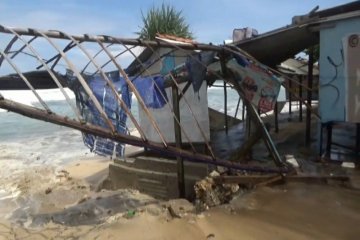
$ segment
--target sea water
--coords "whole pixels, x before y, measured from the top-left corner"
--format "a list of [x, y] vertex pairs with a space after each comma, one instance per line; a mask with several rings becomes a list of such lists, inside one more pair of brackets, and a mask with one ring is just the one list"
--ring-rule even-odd
[[[16, 141], [20, 139], [29, 138], [34, 138], [46, 135], [52, 135], [59, 132], [64, 131], [64, 127], [59, 126], [41, 121], [28, 118], [15, 113], [7, 112], [4, 109], [0, 109], [0, 142]], [[41, 97], [46, 103], [52, 111], [58, 114], [74, 118], [75, 116], [70, 106], [61, 92], [57, 89], [53, 89], [49, 90], [39, 90], [37, 91]], [[20, 91], [1, 91], [0, 93], [7, 99], [22, 103], [28, 105], [43, 108], [36, 97], [31, 91], [22, 90]], [[210, 107], [224, 113], [224, 89], [217, 87], [208, 87], [208, 103]], [[227, 111], [229, 116], [234, 116], [239, 98], [235, 90], [228, 88], [227, 91]], [[131, 110], [136, 119], [138, 117], [138, 106], [135, 96], [133, 95]], [[75, 104], [75, 97], [72, 91], [66, 89], [67, 94], [69, 95], [73, 104]], [[129, 123], [130, 130], [133, 126]], [[242, 115], [238, 113], [237, 116]]]
[[[40, 159], [39, 163], [44, 164], [57, 162], [58, 164], [62, 164], [70, 160], [72, 156], [88, 154], [89, 150], [84, 146], [81, 134], [79, 131], [65, 127], [33, 119], [1, 109], [0, 110], [0, 160], [8, 160], [24, 158], [25, 159]], [[48, 90], [37, 90], [39, 95], [53, 112], [71, 118], [76, 118], [74, 112], [59, 89], [52, 89]], [[35, 95], [29, 90], [22, 90], [20, 91], [1, 91], [0, 93], [7, 99], [43, 109]], [[220, 87], [210, 87], [208, 90], [208, 102], [209, 106], [221, 112], [224, 112], [224, 89]], [[228, 115], [234, 116], [239, 97], [235, 90], [227, 88]], [[134, 94], [131, 109], [134, 116], [138, 119], [138, 105]], [[75, 104], [75, 96], [71, 90], [65, 89], [71, 100], [71, 104]], [[128, 118], [128, 126], [130, 130], [135, 128]], [[241, 111], [236, 115], [241, 117]], [[220, 81], [217, 85], [222, 84]]]

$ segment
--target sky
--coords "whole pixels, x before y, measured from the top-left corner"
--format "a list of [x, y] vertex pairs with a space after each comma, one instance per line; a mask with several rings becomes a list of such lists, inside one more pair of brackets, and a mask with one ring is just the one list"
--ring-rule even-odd
[[[351, 2], [351, 0], [303, 0], [299, 1], [289, 0], [252, 0], [248, 1], [236, 0], [218, 0], [214, 1], [196, 0], [154, 0], [150, 1], [130, 0], [125, 1], [121, 0], [35, 0], [28, 1], [24, 0], [0, 0], [0, 25], [11, 27], [28, 27], [46, 30], [60, 30], [72, 34], [90, 34], [109, 35], [126, 38], [134, 38], [138, 36], [134, 33], [139, 31], [142, 24], [141, 20], [142, 12], [146, 13], [152, 6], [160, 6], [163, 2], [173, 5], [176, 9], [181, 10], [198, 42], [220, 44], [226, 39], [232, 39], [232, 33], [235, 28], [251, 27], [262, 33], [291, 24], [292, 16], [306, 14], [318, 5], [323, 9]], [[56, 54], [44, 39], [39, 39], [32, 44], [44, 58], [48, 59]], [[34, 60], [31, 64], [25, 55], [19, 55], [15, 58], [17, 66], [20, 66], [22, 71], [30, 71], [39, 64]], [[88, 59], [84, 60], [84, 55], [78, 48], [67, 53], [76, 64], [81, 62], [82, 66], [76, 65], [80, 68], [87, 64]], [[4, 49], [12, 37], [7, 34], [0, 34], [0, 48]], [[123, 64], [127, 65], [134, 59], [129, 52], [120, 57]], [[0, 75], [14, 71], [6, 62], [0, 67]], [[88, 46], [92, 54], [95, 54], [99, 46]], [[113, 47], [112, 53], [121, 52], [119, 48]], [[105, 61], [105, 56], [100, 55], [97, 59]], [[14, 49], [22, 47], [18, 40], [18, 46], [14, 45]], [[63, 47], [66, 43], [58, 43]], [[62, 71], [66, 68], [65, 63]], [[137, 49], [137, 53], [142, 50]]]
[[256, 29], [261, 33], [290, 24], [293, 16], [307, 13], [317, 5], [323, 9], [351, 2], [346, 0], [303, 0], [299, 1], [289, 0], [252, 0], [248, 1], [236, 0], [216, 0], [212, 1], [206, 0], [158, 0], [149, 1], [143, 0], [95, 0], [33, 0], [29, 1], [23, 0], [0, 0], [0, 24], [8, 26], [25, 27], [32, 27], [42, 29], [57, 29], [72, 33], [82, 33], [107, 34], [124, 37], [136, 37], [135, 32], [139, 31], [141, 24], [141, 11], [146, 12], [151, 6], [159, 6], [162, 2], [169, 3], [183, 12], [197, 40], [203, 42], [221, 43], [225, 39], [231, 39], [233, 28], [251, 27]]

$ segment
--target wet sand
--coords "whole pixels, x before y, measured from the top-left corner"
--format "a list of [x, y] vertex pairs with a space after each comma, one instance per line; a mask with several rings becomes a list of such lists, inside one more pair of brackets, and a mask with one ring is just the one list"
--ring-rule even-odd
[[[292, 184], [273, 188], [261, 188], [238, 197], [226, 205], [220, 206], [200, 214], [196, 214], [192, 212], [185, 213], [182, 218], [172, 218], [164, 206], [167, 202], [159, 202], [147, 196], [135, 191], [103, 192], [91, 197], [85, 201], [74, 205], [72, 214], [66, 215], [71, 207], [52, 212], [52, 218], [48, 221], [38, 221], [39, 215], [33, 217], [32, 226], [25, 227], [2, 219], [0, 226], [0, 235], [4, 239], [47, 239], [51, 238], [60, 239], [170, 239], [326, 239], [358, 239], [359, 231], [357, 224], [360, 220], [360, 192], [352, 190], [316, 185]], [[102, 208], [115, 210], [106, 214], [95, 213], [97, 208], [100, 213]], [[135, 210], [135, 216], [127, 218], [128, 209]], [[63, 216], [64, 223], [55, 222]]]
[[[271, 187], [266, 187], [244, 192], [239, 195], [228, 204], [216, 207], [202, 213], [196, 213], [193, 206], [184, 200], [160, 201], [132, 189], [126, 189], [114, 191], [100, 190], [101, 182], [106, 178], [108, 165], [110, 160], [93, 155], [83, 146], [79, 132], [62, 128], [61, 131], [33, 136], [12, 142], [0, 141], [0, 239], [191, 239], [344, 239], [359, 239], [360, 231], [356, 224], [360, 222], [360, 191], [354, 189], [324, 185], [294, 183]], [[293, 152], [299, 146], [301, 127], [289, 131], [282, 129], [276, 140], [282, 155]], [[169, 212], [167, 207], [173, 204], [177, 205], [181, 218], [173, 217]], [[298, 153], [294, 155], [299, 159], [305, 155]], [[287, 137], [291, 131], [292, 138]]]

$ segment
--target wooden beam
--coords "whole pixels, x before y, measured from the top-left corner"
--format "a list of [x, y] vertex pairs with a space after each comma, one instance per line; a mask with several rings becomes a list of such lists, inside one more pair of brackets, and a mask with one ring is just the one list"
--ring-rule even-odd
[[285, 173], [289, 172], [289, 169], [285, 167], [274, 168], [266, 167], [266, 168], [258, 166], [243, 165], [219, 159], [213, 160], [213, 158], [207, 155], [196, 153], [170, 146], [166, 147], [162, 144], [149, 141], [144, 141], [140, 138], [123, 134], [111, 132], [109, 129], [90, 124], [86, 124], [52, 113], [36, 108], [4, 99], [0, 97], [0, 108], [32, 118], [79, 130], [85, 133], [91, 134], [123, 143], [129, 144], [134, 146], [145, 147], [149, 149], [163, 153], [164, 155], [179, 156], [188, 161], [225, 167], [227, 168], [248, 171], [256, 172], [279, 173]]
[[[103, 43], [117, 43], [122, 42], [123, 44], [130, 45], [144, 46], [161, 47], [174, 48], [174, 45], [180, 46], [183, 49], [196, 50], [196, 49], [200, 50], [211, 51], [222, 51], [223, 47], [210, 44], [194, 43], [190, 44], [176, 43], [171, 43], [163, 41], [158, 40], [154, 40], [128, 39], [108, 36], [100, 35], [94, 35], [84, 34], [82, 35], [71, 35], [74, 39], [78, 41], [91, 42], [96, 42], [100, 41]], [[33, 36], [37, 36], [42, 37], [45, 35], [50, 38], [59, 39], [69, 39], [65, 35], [60, 32], [56, 31], [43, 31], [27, 28], [10, 28], [15, 31], [20, 35]], [[7, 27], [0, 25], [0, 32], [7, 33], [11, 33]]]
[[279, 175], [273, 174], [268, 175], [251, 175], [229, 176], [221, 176], [213, 178], [216, 184], [254, 184], [265, 183], [272, 180], [276, 179], [280, 180], [282, 179], [288, 182], [296, 182], [317, 183], [321, 183], [326, 182], [330, 180], [337, 181], [346, 182], [351, 179], [347, 176], [342, 175], [338, 176], [318, 175], [290, 175], [284, 176], [280, 179]]
[[[182, 145], [180, 121], [180, 119], [179, 96], [177, 87], [173, 85], [172, 90], [173, 107], [174, 115], [174, 130], [176, 147], [181, 150]], [[185, 185], [184, 168], [184, 164], [183, 159], [179, 156], [177, 156], [177, 173], [178, 183], [179, 197], [184, 199], [185, 195]]]

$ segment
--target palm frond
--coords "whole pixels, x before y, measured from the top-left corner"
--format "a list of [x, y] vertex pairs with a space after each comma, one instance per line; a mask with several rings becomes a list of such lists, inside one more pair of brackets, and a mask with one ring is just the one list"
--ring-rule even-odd
[[179, 37], [192, 39], [193, 35], [190, 29], [189, 24], [186, 23], [185, 19], [182, 14], [182, 11], [177, 11], [173, 6], [162, 3], [161, 7], [157, 8], [154, 5], [151, 9], [150, 8], [145, 16], [141, 10], [142, 21], [143, 25], [138, 33], [139, 38], [151, 40], [155, 39], [157, 33], [164, 34], [170, 34]]

